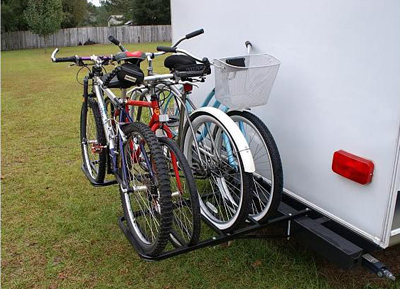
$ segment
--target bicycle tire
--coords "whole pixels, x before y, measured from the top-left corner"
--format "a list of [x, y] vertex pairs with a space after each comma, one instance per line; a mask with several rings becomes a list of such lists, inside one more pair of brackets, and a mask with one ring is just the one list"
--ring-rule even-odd
[[[171, 183], [173, 208], [173, 223], [172, 228], [173, 232], [170, 235], [170, 241], [176, 248], [185, 245], [192, 245], [197, 244], [200, 236], [201, 224], [200, 209], [197, 188], [191, 169], [185, 157], [176, 142], [169, 138], [162, 137], [158, 139], [162, 147], [164, 147], [163, 151], [167, 161], [167, 165], [169, 170]], [[176, 172], [173, 167], [172, 162], [173, 162], [171, 152], [176, 159], [175, 162], [177, 165], [179, 178], [177, 181]]]
[[[128, 140], [123, 144], [123, 156], [124, 160], [122, 164], [129, 173], [128, 187], [124, 188], [120, 185], [121, 199], [124, 215], [130, 231], [132, 235], [144, 253], [150, 256], [156, 256], [162, 253], [168, 243], [170, 231], [172, 224], [172, 207], [170, 182], [165, 159], [160, 145], [156, 137], [149, 127], [141, 123], [129, 123], [122, 128]], [[140, 146], [139, 155], [133, 150], [134, 146]], [[141, 182], [141, 186], [136, 184]]]
[[110, 98], [106, 97], [104, 101], [106, 108], [107, 113], [107, 117], [112, 119], [113, 117], [114, 119], [115, 109], [115, 108]]
[[[283, 170], [279, 150], [271, 133], [265, 124], [258, 117], [251, 113], [246, 111], [231, 111], [227, 113], [239, 126], [244, 133], [252, 153], [256, 168], [256, 171], [253, 177], [254, 185], [253, 197], [250, 216], [260, 223], [264, 222], [277, 213], [277, 209], [281, 201], [283, 188]], [[258, 146], [263, 146], [263, 148]]]
[[[208, 159], [209, 164], [205, 173], [203, 168], [199, 168], [199, 162], [196, 158], [196, 152], [193, 153], [193, 141], [192, 130], [187, 122], [183, 130], [181, 147], [184, 154], [192, 168], [195, 176], [199, 193], [199, 200], [202, 215], [216, 227], [222, 231], [230, 232], [236, 229], [243, 224], [247, 217], [250, 209], [250, 204], [252, 196], [250, 193], [253, 185], [252, 174], [244, 171], [244, 169], [241, 156], [231, 134], [221, 121], [210, 113], [202, 111], [198, 111], [191, 114], [190, 121], [196, 134], [199, 133], [198, 129], [205, 123], [211, 122], [215, 125], [211, 130], [214, 132], [219, 130], [227, 135], [234, 152], [236, 153], [235, 162], [239, 165], [234, 169], [221, 159]], [[207, 144], [203, 143], [198, 145], [205, 151], [208, 149]], [[220, 146], [218, 149], [220, 154], [222, 153]], [[211, 190], [211, 194], [204, 193]], [[203, 180], [207, 179], [208, 183]], [[236, 181], [233, 184], [232, 180]]]
[[[94, 98], [86, 98], [82, 105], [81, 114], [80, 134], [83, 165], [89, 174], [88, 177], [91, 182], [99, 183], [103, 183], [105, 178], [107, 154], [106, 144], [107, 144], [106, 138], [100, 115], [98, 104]], [[98, 155], [97, 159], [93, 160], [92, 161], [94, 153]]]

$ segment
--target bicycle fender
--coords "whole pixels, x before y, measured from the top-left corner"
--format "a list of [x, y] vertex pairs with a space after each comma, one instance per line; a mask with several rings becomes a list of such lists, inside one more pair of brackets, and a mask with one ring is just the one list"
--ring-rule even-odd
[[220, 110], [216, 108], [212, 107], [203, 107], [195, 110], [193, 113], [194, 114], [198, 112], [204, 112], [208, 114], [217, 118], [221, 123], [230, 133], [233, 140], [236, 144], [242, 159], [244, 171], [250, 173], [255, 173], [255, 166], [252, 154], [247, 141], [237, 125], [235, 123], [227, 114]]

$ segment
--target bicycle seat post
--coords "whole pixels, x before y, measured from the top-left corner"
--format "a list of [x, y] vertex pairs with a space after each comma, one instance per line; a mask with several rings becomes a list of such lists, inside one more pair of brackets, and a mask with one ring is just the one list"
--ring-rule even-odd
[[152, 55], [147, 55], [148, 67], [148, 76], [152, 76], [153, 74], [153, 60], [151, 56]]

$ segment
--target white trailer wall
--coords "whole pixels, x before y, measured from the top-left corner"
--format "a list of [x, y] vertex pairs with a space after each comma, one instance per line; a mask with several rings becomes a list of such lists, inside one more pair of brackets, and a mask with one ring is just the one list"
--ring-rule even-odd
[[[283, 162], [287, 192], [384, 247], [388, 245], [393, 214], [395, 193], [399, 187], [395, 183], [400, 121], [400, 1], [396, 0], [190, 0], [171, 0], [173, 40], [198, 28], [204, 28], [206, 34], [185, 42], [182, 46], [197, 55], [212, 58], [244, 54], [244, 41], [253, 41], [255, 53], [268, 53], [280, 59], [282, 63], [268, 106], [252, 109], [268, 126], [276, 139]], [[363, 186], [333, 173], [331, 167], [333, 153], [340, 149], [371, 160], [376, 164], [372, 184]], [[213, 86], [213, 80], [210, 76], [208, 82], [192, 97], [199, 103]]]

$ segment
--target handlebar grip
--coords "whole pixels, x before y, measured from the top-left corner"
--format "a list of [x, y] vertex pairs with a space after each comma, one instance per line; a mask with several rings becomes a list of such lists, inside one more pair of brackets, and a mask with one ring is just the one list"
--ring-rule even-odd
[[199, 77], [204, 75], [204, 71], [177, 71], [175, 72], [176, 76], [182, 78]]
[[176, 47], [162, 46], [157, 46], [157, 51], [168, 52], [176, 53], [177, 48]]
[[111, 35], [108, 37], [109, 41], [118, 46], [119, 46], [120, 42], [120, 41], [115, 38]]
[[55, 62], [76, 62], [77, 60], [76, 56], [70, 56], [72, 57], [56, 58], [55, 59], [54, 63]]
[[194, 31], [190, 33], [185, 36], [187, 40], [188, 39], [189, 39], [204, 33], [204, 29], [200, 29], [195, 31]]

